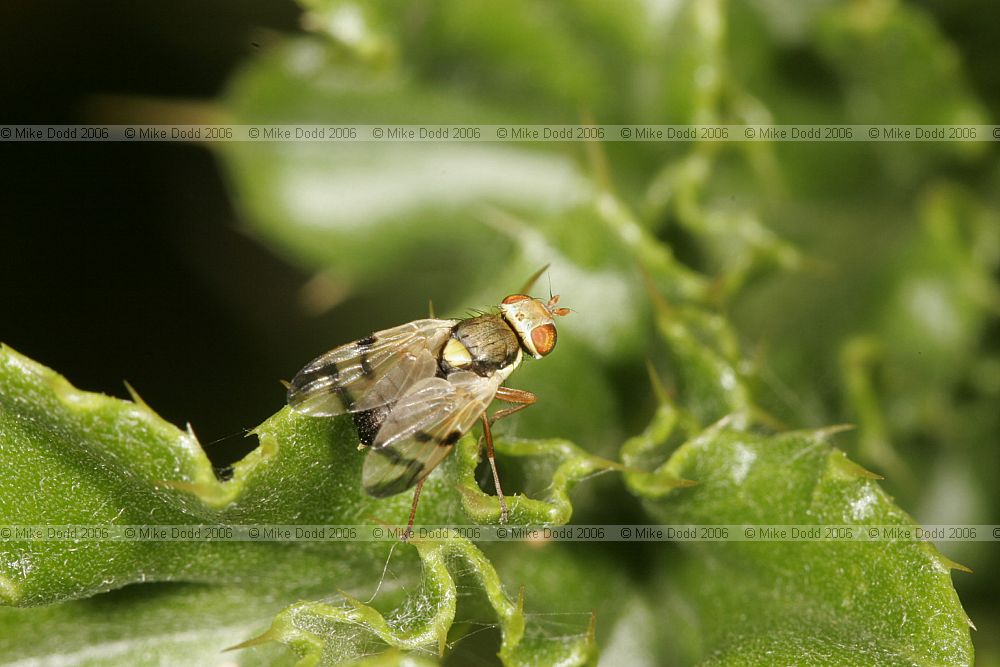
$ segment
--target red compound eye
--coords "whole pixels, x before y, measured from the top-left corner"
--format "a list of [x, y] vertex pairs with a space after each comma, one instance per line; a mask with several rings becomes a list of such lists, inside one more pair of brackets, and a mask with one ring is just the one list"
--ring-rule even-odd
[[546, 355], [552, 351], [555, 346], [557, 339], [557, 334], [555, 326], [551, 323], [547, 323], [533, 328], [531, 332], [531, 340], [536, 352], [542, 356]]
[[526, 300], [532, 298], [526, 295], [511, 295], [506, 297], [502, 302], [503, 304], [507, 305]]

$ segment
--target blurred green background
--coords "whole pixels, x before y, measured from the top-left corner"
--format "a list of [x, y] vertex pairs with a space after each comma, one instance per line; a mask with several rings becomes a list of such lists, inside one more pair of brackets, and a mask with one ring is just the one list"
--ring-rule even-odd
[[[997, 523], [1000, 403], [1000, 173], [995, 142], [972, 143], [603, 144], [446, 145], [294, 144], [4, 144], [1, 340], [62, 373], [79, 387], [124, 396], [123, 377], [169, 422], [191, 423], [217, 465], [234, 461], [251, 445], [239, 436], [284, 404], [281, 380], [333, 344], [424, 315], [428, 298], [447, 316], [491, 304], [539, 265], [552, 261], [552, 286], [576, 312], [562, 331], [559, 354], [518, 374], [543, 400], [512, 427], [518, 435], [570, 437], [585, 448], [613, 458], [623, 440], [646, 427], [656, 403], [644, 367], [649, 359], [674, 395], [703, 426], [740, 405], [713, 403], [686, 374], [682, 340], [658, 330], [642, 276], [647, 273], [671, 307], [697, 309], [684, 326], [740, 371], [751, 403], [771, 423], [801, 429], [850, 422], [859, 427], [837, 441], [853, 458], [880, 475], [900, 506], [922, 523]], [[743, 123], [991, 123], [1000, 118], [999, 5], [983, 2], [691, 2], [512, 4], [386, 2], [363, 6], [315, 0], [301, 3], [38, 4], [8, 1], [0, 9], [0, 98], [6, 123], [116, 122], [365, 123]], [[944, 553], [976, 571], [955, 576], [956, 589], [979, 631], [973, 635], [980, 664], [1000, 664], [999, 553], [992, 543], [948, 544]], [[600, 478], [580, 502], [581, 521], [645, 516], [619, 485]], [[586, 411], [559, 396], [560, 383], [587, 388], [594, 399]], [[648, 550], [625, 561], [638, 571], [661, 556]]]

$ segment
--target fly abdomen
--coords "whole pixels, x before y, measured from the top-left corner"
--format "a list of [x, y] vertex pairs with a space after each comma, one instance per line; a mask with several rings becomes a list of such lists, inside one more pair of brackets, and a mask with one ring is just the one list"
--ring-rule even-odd
[[371, 447], [379, 430], [391, 411], [391, 405], [384, 405], [369, 410], [353, 413], [352, 417], [355, 425], [360, 443], [367, 447]]

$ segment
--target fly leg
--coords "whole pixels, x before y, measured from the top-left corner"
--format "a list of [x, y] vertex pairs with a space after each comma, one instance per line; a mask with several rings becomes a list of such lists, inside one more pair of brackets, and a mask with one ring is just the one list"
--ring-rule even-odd
[[508, 517], [508, 510], [502, 490], [496, 465], [493, 441], [490, 425], [492, 420], [487, 418], [484, 412], [481, 417], [482, 421], [484, 438], [486, 442], [487, 452], [487, 456], [492, 472], [501, 511], [500, 523], [507, 523]]
[[506, 408], [496, 411], [489, 420], [491, 425], [500, 419], [504, 418], [528, 407], [537, 402], [537, 397], [531, 392], [501, 386], [494, 397], [505, 402], [518, 404], [512, 407]]
[[518, 404], [509, 408], [505, 408], [494, 413], [491, 417], [487, 418], [485, 412], [481, 417], [483, 425], [484, 437], [487, 449], [487, 456], [492, 472], [501, 510], [500, 523], [506, 523], [509, 515], [504, 495], [502, 490], [496, 465], [494, 447], [491, 429], [491, 425], [498, 420], [511, 415], [527, 407], [536, 402], [537, 397], [530, 392], [500, 386], [495, 397], [506, 402]]
[[417, 482], [415, 487], [415, 491], [409, 516], [407, 528], [403, 536], [403, 541], [405, 542], [409, 540], [412, 535], [412, 529], [413, 527], [422, 487], [426, 479], [426, 477]]

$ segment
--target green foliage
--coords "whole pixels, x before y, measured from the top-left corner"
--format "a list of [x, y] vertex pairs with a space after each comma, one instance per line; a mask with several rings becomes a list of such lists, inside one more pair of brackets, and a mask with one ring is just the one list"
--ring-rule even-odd
[[[759, 664], [769, 662], [804, 664], [970, 664], [973, 658], [967, 618], [950, 583], [951, 562], [929, 544], [901, 542], [762, 542], [695, 543], [680, 572], [671, 572], [668, 586], [677, 586], [696, 603], [706, 644], [713, 648], [712, 662], [720, 664]], [[913, 526], [912, 519], [897, 507], [868, 472], [827, 444], [827, 432], [792, 432], [768, 438], [718, 425], [681, 446], [663, 470], [673, 476], [700, 480], [699, 484], [649, 504], [650, 513], [664, 521], [698, 524], [719, 523], [804, 524]], [[752, 600], [753, 614], [747, 614], [748, 600]]]
[[[328, 304], [347, 294], [378, 305], [377, 316], [347, 302], [342, 311], [373, 329], [422, 316], [428, 296], [444, 316], [492, 304], [544, 263], [572, 315], [560, 321], [560, 347], [541, 363], [526, 362], [510, 382], [539, 394], [540, 404], [498, 425], [500, 466], [518, 480], [509, 499], [514, 524], [626, 523], [914, 525], [904, 506], [925, 522], [987, 523], [998, 508], [990, 474], [996, 469], [1000, 354], [991, 338], [1000, 310], [1000, 226], [988, 184], [958, 182], [987, 159], [981, 144], [687, 144], [250, 142], [214, 144], [250, 233], [326, 286]], [[950, 580], [953, 563], [928, 544], [900, 542], [705, 542], [685, 545], [501, 544], [416, 540], [407, 546], [376, 543], [0, 542], [0, 652], [15, 659], [65, 654], [81, 663], [424, 664], [497, 654], [504, 664], [585, 664], [602, 652], [609, 664], [972, 664], [969, 622]], [[965, 80], [954, 48], [927, 14], [888, 0], [779, 7], [770, 2], [570, 3], [367, 3], [303, 0], [310, 36], [287, 38], [248, 62], [221, 99], [227, 116], [237, 123], [394, 124], [789, 122], [979, 122], [986, 114]], [[78, 391], [53, 372], [4, 347], [0, 355], [0, 448], [7, 473], [0, 487], [0, 524], [170, 524], [403, 522], [410, 498], [370, 499], [359, 488], [361, 460], [350, 419], [316, 420], [281, 410], [254, 431], [260, 445], [219, 482], [193, 432], [169, 425], [143, 404]], [[465, 438], [424, 488], [418, 521], [426, 523], [495, 523], [500, 507], [477, 483], [478, 450], [475, 435]], [[953, 546], [988, 575], [997, 558], [974, 544]], [[830, 424], [857, 424], [832, 446]], [[972, 611], [980, 627], [998, 621], [985, 609]], [[358, 333], [345, 324], [330, 345]]]
[[[194, 434], [166, 424], [145, 405], [79, 391], [55, 373], [4, 347], [0, 353], [0, 376], [2, 380], [0, 438], [12, 473], [0, 491], [3, 525], [158, 525], [317, 524], [356, 525], [374, 516], [404, 523], [410, 500], [404, 495], [382, 502], [364, 494], [359, 485], [361, 460], [350, 419], [322, 420], [296, 416], [286, 408], [255, 430], [261, 445], [235, 467], [230, 481], [218, 482]], [[0, 587], [7, 605], [32, 606], [82, 598], [137, 582], [178, 581], [218, 584], [220, 600], [203, 603], [209, 589], [190, 587], [161, 592], [162, 607], [139, 595], [117, 595], [118, 605], [136, 608], [131, 616], [148, 636], [125, 637], [141, 651], [160, 643], [165, 655], [182, 656], [199, 649], [208, 660], [235, 638], [274, 611], [276, 602], [306, 595], [325, 597], [335, 591], [366, 591], [384, 569], [391, 545], [381, 542], [240, 542], [120, 541], [84, 539], [74, 540], [5, 541], [0, 552]], [[344, 615], [328, 605], [293, 605], [280, 614], [267, 637], [280, 639], [312, 660], [315, 646], [326, 663], [358, 658], [374, 638], [401, 649], [444, 644], [454, 616], [457, 598], [450, 559], [459, 558], [479, 577], [506, 637], [502, 653], [508, 664], [529, 664], [521, 639], [527, 635], [521, 607], [507, 598], [488, 560], [468, 541], [414, 542], [423, 570], [419, 592], [405, 603], [432, 615], [407, 622], [426, 623], [425, 631], [406, 630], [343, 592], [352, 613]], [[424, 485], [421, 523], [495, 522], [500, 515], [496, 498], [484, 495], [474, 480], [478, 448], [474, 438], [464, 438], [445, 470]], [[533, 524], [568, 521], [570, 512], [566, 489], [577, 480], [609, 465], [566, 442], [511, 442], [502, 448], [512, 456], [556, 460], [556, 471], [545, 498], [509, 497], [514, 519]], [[329, 645], [299, 631], [303, 618], [336, 618], [363, 626], [357, 645], [344, 640], [331, 625]], [[592, 637], [583, 634], [576, 641], [531, 640], [531, 650], [583, 660], [591, 652]], [[54, 627], [73, 618], [49, 607], [29, 611], [7, 610], [1, 617], [15, 628], [50, 618]], [[29, 633], [9, 632], [5, 655], [32, 656], [49, 648]], [[109, 644], [122, 642], [120, 629], [98, 630], [83, 644], [100, 657]], [[169, 612], [180, 613], [190, 605], [187, 621], [167, 623], [162, 632], [149, 630]], [[211, 618], [211, 627], [224, 626], [217, 635], [195, 634]], [[67, 607], [85, 610], [92, 606], [81, 600]]]

